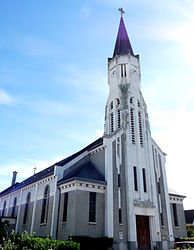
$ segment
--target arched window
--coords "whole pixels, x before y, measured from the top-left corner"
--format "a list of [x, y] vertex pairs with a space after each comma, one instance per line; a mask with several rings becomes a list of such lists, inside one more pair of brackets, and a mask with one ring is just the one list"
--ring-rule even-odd
[[131, 124], [131, 140], [134, 145], [135, 143], [135, 124], [134, 109], [132, 108], [130, 108], [130, 114], [131, 122], [130, 120]]
[[130, 104], [134, 104], [134, 97], [131, 97], [130, 100]]
[[139, 132], [140, 140], [140, 144], [143, 148], [143, 130], [142, 121], [142, 117], [141, 112], [138, 112], [138, 116], [139, 126]]
[[114, 130], [114, 116], [112, 112], [110, 115], [110, 132], [112, 133]]
[[48, 213], [49, 208], [49, 204], [50, 188], [48, 184], [46, 187], [45, 187], [43, 200], [42, 205], [41, 221], [41, 223], [47, 223]]
[[2, 217], [6, 216], [5, 215], [6, 203], [6, 201], [4, 201], [4, 203], [2, 213]]
[[120, 104], [120, 101], [117, 97], [116, 99], [116, 106], [117, 108]]
[[117, 127], [120, 128], [121, 126], [121, 110], [119, 110], [121, 109], [117, 110]]
[[23, 224], [27, 224], [28, 215], [29, 209], [29, 205], [31, 198], [31, 193], [30, 192], [27, 194], [25, 208], [24, 213]]
[[15, 217], [15, 213], [17, 202], [17, 198], [15, 196], [13, 203], [12, 212], [11, 217]]
[[114, 109], [113, 108], [113, 100], [110, 104], [110, 110]]

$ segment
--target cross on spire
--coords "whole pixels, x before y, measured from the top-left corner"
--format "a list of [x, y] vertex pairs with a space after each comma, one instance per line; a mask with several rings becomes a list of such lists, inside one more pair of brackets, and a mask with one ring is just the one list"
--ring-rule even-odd
[[123, 17], [123, 14], [126, 12], [122, 9], [124, 8], [120, 8], [118, 9], [120, 12], [121, 17]]

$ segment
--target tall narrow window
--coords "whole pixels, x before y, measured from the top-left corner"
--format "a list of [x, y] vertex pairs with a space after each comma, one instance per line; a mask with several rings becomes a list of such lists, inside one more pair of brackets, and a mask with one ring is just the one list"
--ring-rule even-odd
[[121, 187], [121, 177], [119, 172], [118, 177], [118, 187]]
[[137, 167], [135, 166], [133, 167], [134, 177], [134, 190], [137, 191], [138, 191], [138, 187], [137, 176]]
[[15, 217], [15, 213], [17, 202], [17, 198], [15, 196], [13, 203], [12, 212], [11, 217]]
[[143, 184], [144, 192], [147, 192], [147, 188], [146, 177], [146, 171], [144, 167], [142, 170], [143, 180]]
[[156, 168], [155, 160], [154, 149], [153, 145], [152, 144], [152, 154], [153, 158], [154, 168]]
[[41, 223], [47, 223], [48, 216], [49, 204], [50, 189], [48, 185], [45, 187], [45, 188], [43, 200], [42, 205], [41, 221]]
[[159, 164], [161, 170], [162, 168], [162, 163], [161, 156], [158, 152]]
[[160, 194], [161, 193], [160, 182], [160, 177], [158, 183], [157, 181], [158, 185], [158, 193]]
[[90, 192], [89, 201], [89, 222], [96, 222], [96, 193], [94, 192]]
[[121, 73], [121, 77], [126, 77], [126, 64], [122, 64], [120, 65]]
[[5, 215], [6, 205], [6, 201], [4, 201], [4, 203], [2, 213], [2, 217], [6, 216]]
[[27, 224], [29, 209], [29, 205], [31, 198], [31, 193], [30, 192], [27, 194], [25, 208], [24, 213], [23, 224]]
[[162, 226], [164, 226], [163, 213], [160, 213], [161, 225]]
[[110, 108], [112, 111], [113, 107], [113, 100], [110, 105]]
[[65, 194], [64, 192], [64, 197], [63, 212], [63, 222], [66, 222], [67, 220], [67, 216], [68, 202], [68, 192], [66, 192]]
[[177, 207], [175, 203], [172, 204], [173, 210], [174, 224], [175, 227], [178, 227], [179, 226], [178, 223], [177, 208]]
[[121, 126], [121, 110], [118, 110], [117, 113], [117, 125], [119, 129]]
[[143, 136], [142, 125], [142, 121], [141, 112], [138, 112], [138, 116], [139, 126], [139, 131], [140, 141], [140, 145], [143, 146]]
[[131, 139], [133, 144], [135, 144], [135, 131], [134, 116], [134, 110], [132, 107], [130, 110], [131, 124]]
[[122, 211], [120, 207], [119, 209], [119, 224], [123, 223], [122, 222]]
[[112, 112], [110, 115], [110, 131], [113, 132], [114, 130], [114, 117]]

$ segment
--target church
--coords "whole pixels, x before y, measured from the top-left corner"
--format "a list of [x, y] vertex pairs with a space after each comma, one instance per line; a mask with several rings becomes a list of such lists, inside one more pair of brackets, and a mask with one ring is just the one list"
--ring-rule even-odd
[[[183, 206], [184, 197], [173, 195], [170, 203], [165, 166], [165, 154], [152, 138], [146, 104], [141, 91], [141, 76], [139, 55], [134, 54], [123, 19], [124, 10], [120, 9], [121, 15], [113, 56], [108, 59], [108, 77], [109, 93], [105, 109], [104, 128], [103, 136], [72, 155], [37, 173], [21, 182], [16, 182], [17, 171], [13, 173], [12, 185], [0, 193], [0, 217], [15, 218], [15, 232], [21, 232], [25, 230], [31, 234], [35, 231], [38, 236], [50, 235], [55, 239], [66, 239], [70, 236], [109, 237], [113, 239], [113, 250], [142, 249], [169, 249], [173, 246], [174, 238], [174, 228], [183, 225], [181, 236], [186, 236], [186, 230], [183, 217], [180, 211]], [[177, 203], [173, 203], [174, 196], [179, 199]], [[176, 222], [173, 215], [176, 214]]]

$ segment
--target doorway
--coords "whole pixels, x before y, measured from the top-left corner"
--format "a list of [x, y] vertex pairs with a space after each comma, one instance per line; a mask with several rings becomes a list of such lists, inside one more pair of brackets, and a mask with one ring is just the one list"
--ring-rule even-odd
[[149, 220], [149, 216], [144, 216], [136, 215], [136, 228], [137, 236], [138, 246], [138, 250], [149, 250], [151, 249], [150, 240], [150, 233]]

